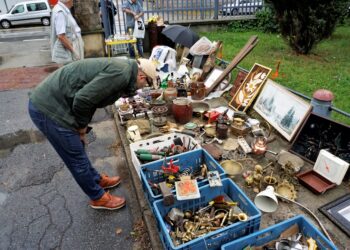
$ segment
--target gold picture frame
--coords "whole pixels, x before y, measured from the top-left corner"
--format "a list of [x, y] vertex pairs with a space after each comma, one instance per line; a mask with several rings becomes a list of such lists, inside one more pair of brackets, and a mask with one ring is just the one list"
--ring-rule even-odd
[[236, 111], [240, 111], [245, 112], [249, 107], [254, 100], [257, 95], [258, 95], [259, 91], [267, 79], [271, 71], [271, 69], [262, 65], [255, 63], [252, 68], [235, 94], [228, 105]]

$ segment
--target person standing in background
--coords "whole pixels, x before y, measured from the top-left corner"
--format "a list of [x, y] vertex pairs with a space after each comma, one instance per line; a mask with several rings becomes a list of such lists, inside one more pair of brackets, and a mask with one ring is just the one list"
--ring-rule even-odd
[[84, 59], [84, 43], [81, 36], [81, 30], [71, 13], [70, 9], [73, 5], [73, 0], [60, 0], [55, 6], [52, 11], [51, 22], [51, 53], [53, 62], [66, 64], [76, 60]]
[[[127, 31], [129, 35], [133, 35], [133, 34], [135, 23], [139, 18], [143, 18], [144, 12], [143, 14], [143, 9], [141, 5], [138, 1], [139, 0], [125, 0], [123, 4], [122, 9], [126, 14], [126, 25]], [[138, 53], [140, 57], [143, 57], [143, 39], [139, 38], [137, 38], [137, 47]], [[129, 49], [130, 55], [133, 59], [135, 56], [135, 52], [133, 46], [129, 43]]]
[[[113, 35], [116, 33], [115, 26], [115, 22], [114, 17], [117, 13], [117, 9], [115, 5], [112, 0], [103, 0], [105, 1], [105, 5], [106, 11], [107, 16], [110, 27], [110, 30], [106, 32], [105, 30], [105, 35], [107, 32], [107, 37], [111, 36], [109, 35]], [[99, 3], [100, 13], [102, 28], [106, 29], [105, 28], [106, 25], [104, 25], [103, 20], [101, 6], [101, 0]]]

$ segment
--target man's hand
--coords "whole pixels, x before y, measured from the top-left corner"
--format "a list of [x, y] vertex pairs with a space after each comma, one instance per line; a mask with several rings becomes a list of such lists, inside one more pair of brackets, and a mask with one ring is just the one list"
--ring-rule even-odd
[[142, 15], [142, 13], [137, 14], [135, 16], [135, 20], [138, 20]]
[[65, 34], [61, 34], [56, 37], [61, 41], [61, 42], [66, 49], [72, 52], [74, 51], [74, 49], [71, 41], [67, 38]]
[[78, 130], [80, 138], [80, 139], [83, 143], [85, 146], [86, 144], [87, 146], [88, 142], [86, 137], [87, 127], [83, 128], [79, 128]]

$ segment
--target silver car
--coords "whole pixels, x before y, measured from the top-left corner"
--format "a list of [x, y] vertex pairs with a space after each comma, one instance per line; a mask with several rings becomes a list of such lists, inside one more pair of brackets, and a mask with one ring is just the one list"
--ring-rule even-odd
[[49, 4], [46, 0], [35, 0], [33, 1], [22, 2], [16, 4], [9, 10], [7, 14], [0, 15], [0, 24], [2, 28], [7, 29], [11, 27], [11, 26], [27, 24], [41, 24], [46, 26], [50, 25], [50, 21], [51, 11]]
[[222, 15], [246, 15], [255, 14], [255, 12], [263, 8], [263, 1], [261, 0], [229, 0], [227, 4], [222, 5], [221, 12]]

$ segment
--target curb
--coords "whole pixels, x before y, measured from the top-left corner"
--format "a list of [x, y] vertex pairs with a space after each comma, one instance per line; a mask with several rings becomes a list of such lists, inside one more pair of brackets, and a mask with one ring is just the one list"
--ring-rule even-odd
[[162, 245], [159, 237], [159, 233], [157, 229], [157, 224], [152, 212], [144, 196], [144, 192], [136, 171], [131, 160], [130, 148], [128, 146], [128, 142], [126, 136], [122, 136], [125, 134], [121, 125], [117, 111], [113, 103], [112, 110], [113, 114], [115, 123], [122, 142], [122, 147], [125, 153], [127, 164], [128, 169], [130, 174], [134, 189], [135, 189], [138, 202], [141, 209], [141, 213], [145, 223], [149, 237], [151, 245], [153, 250], [163, 249], [163, 245]]

